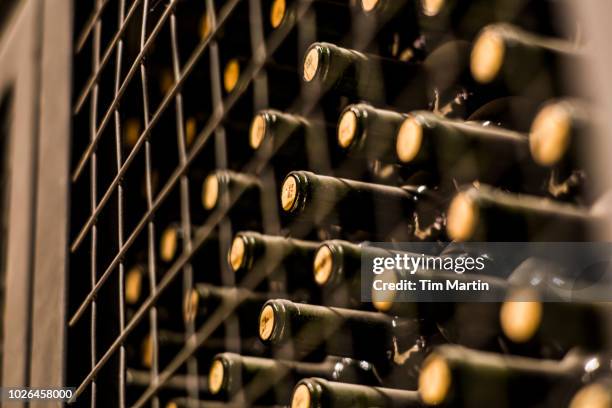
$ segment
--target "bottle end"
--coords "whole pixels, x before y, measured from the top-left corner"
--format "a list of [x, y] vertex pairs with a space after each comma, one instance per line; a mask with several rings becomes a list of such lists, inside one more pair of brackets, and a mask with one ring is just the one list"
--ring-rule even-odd
[[186, 120], [185, 127], [185, 143], [187, 147], [191, 146], [197, 134], [197, 122], [195, 118], [191, 117]]
[[200, 40], [205, 40], [209, 36], [211, 31], [211, 27], [210, 20], [207, 13], [204, 13], [201, 18], [199, 28]]
[[325, 286], [329, 281], [332, 275], [333, 269], [333, 256], [331, 251], [327, 245], [322, 245], [317, 251], [315, 255], [313, 269], [314, 278], [316, 283], [320, 286]]
[[142, 342], [141, 347], [141, 359], [142, 365], [146, 368], [152, 368], [153, 350], [153, 346], [151, 337], [149, 333], [147, 333]]
[[396, 153], [401, 162], [408, 163], [415, 159], [421, 149], [423, 137], [423, 130], [421, 125], [415, 117], [411, 116], [404, 120], [398, 132], [396, 143]]
[[244, 241], [241, 236], [236, 236], [232, 242], [229, 254], [229, 262], [231, 267], [234, 272], [238, 271], [243, 265], [245, 256], [246, 249]]
[[505, 335], [512, 341], [516, 343], [524, 343], [532, 339], [540, 326], [543, 312], [541, 302], [535, 301], [529, 301], [515, 300], [519, 298], [515, 295], [512, 300], [504, 302], [500, 311], [500, 325]]
[[308, 388], [305, 384], [299, 384], [295, 389], [293, 393], [291, 404], [291, 408], [311, 408], [311, 397], [310, 392]]
[[569, 408], [612, 408], [612, 392], [601, 384], [595, 383], [594, 384], [588, 385], [579, 390], [573, 398], [570, 404]]
[[479, 214], [478, 207], [466, 193], [458, 193], [452, 201], [448, 211], [447, 220], [447, 233], [452, 240], [459, 241], [466, 241], [473, 237], [475, 233], [479, 218]]
[[421, 0], [421, 8], [423, 12], [426, 16], [433, 17], [437, 16], [445, 5], [447, 1], [443, 0]]
[[177, 248], [178, 234], [178, 230], [174, 227], [167, 227], [162, 234], [161, 241], [160, 255], [161, 259], [165, 262], [170, 262], [175, 256]]
[[298, 197], [297, 184], [297, 180], [293, 175], [289, 175], [285, 180], [282, 186], [281, 193], [281, 205], [283, 209], [287, 212], [291, 212], [295, 207], [296, 202]]
[[125, 281], [125, 299], [127, 304], [133, 305], [137, 303], [141, 295], [142, 291], [142, 281], [143, 271], [141, 266], [135, 266], [129, 270], [126, 276]]
[[317, 74], [319, 68], [321, 48], [317, 45], [310, 49], [307, 53], [304, 61], [303, 72], [303, 77], [306, 82], [311, 82]]
[[367, 13], [371, 12], [377, 8], [381, 2], [380, 0], [361, 0], [361, 7], [363, 11]]
[[269, 305], [265, 305], [260, 314], [259, 329], [259, 334], [261, 339], [265, 341], [271, 338], [275, 323], [275, 316], [274, 309]]
[[221, 360], [215, 359], [213, 362], [209, 371], [209, 380], [208, 378], [209, 386], [209, 390], [213, 395], [219, 393], [222, 387], [224, 379], [225, 369], [223, 364]]
[[281, 26], [285, 18], [286, 12], [286, 0], [274, 0], [274, 1], [271, 7], [270, 16], [270, 23], [272, 28], [276, 29]]
[[476, 40], [471, 55], [471, 69], [474, 79], [481, 84], [488, 84], [497, 78], [502, 68], [505, 55], [505, 44], [501, 35], [494, 28], [485, 28]]
[[[371, 292], [372, 303], [375, 309], [381, 312], [388, 312], [393, 306], [394, 302], [396, 298], [396, 291], [392, 290], [376, 290], [372, 286], [372, 294]], [[397, 279], [395, 271], [391, 269], [386, 269], [382, 274], [378, 276], [378, 279], [385, 283], [397, 283]]]
[[207, 210], [212, 210], [217, 204], [219, 196], [219, 182], [216, 174], [212, 173], [206, 177], [203, 184], [202, 195], [202, 203], [203, 207]]
[[141, 128], [140, 121], [135, 118], [130, 118], [126, 120], [124, 127], [124, 135], [125, 143], [129, 148], [133, 148], [137, 142], [140, 136], [141, 132]]
[[418, 391], [423, 401], [428, 405], [438, 405], [444, 402], [450, 390], [452, 377], [450, 369], [445, 359], [433, 353], [424, 363], [419, 376], [418, 385]]
[[191, 322], [195, 321], [196, 316], [199, 303], [199, 294], [195, 289], [191, 289], [189, 294], [185, 298], [183, 309], [184, 318], [185, 322]]
[[237, 59], [231, 59], [226, 65], [224, 71], [224, 88], [227, 93], [229, 93], [233, 91], [237, 85], [240, 74], [240, 65]]
[[166, 406], [166, 408], [178, 408], [178, 405], [174, 402], [169, 402]]
[[264, 139], [267, 129], [266, 121], [264, 115], [260, 113], [252, 120], [249, 132], [249, 143], [252, 149], [256, 150], [260, 147]]
[[357, 131], [357, 116], [353, 111], [349, 109], [343, 113], [339, 121], [337, 131], [337, 140], [340, 147], [346, 149], [354, 142]]
[[546, 106], [538, 113], [532, 124], [529, 137], [530, 150], [533, 158], [538, 164], [545, 166], [552, 166], [560, 161], [567, 151], [570, 143], [572, 123], [570, 112], [560, 103], [554, 103]]

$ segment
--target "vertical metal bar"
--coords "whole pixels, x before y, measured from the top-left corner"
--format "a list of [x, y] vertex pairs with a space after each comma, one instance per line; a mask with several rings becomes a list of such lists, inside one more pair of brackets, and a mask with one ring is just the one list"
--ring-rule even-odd
[[[151, 349], [152, 355], [150, 372], [152, 381], [154, 384], [159, 382], [159, 361], [157, 311], [156, 305], [149, 310]], [[148, 267], [149, 289], [151, 293], [155, 293], [157, 289], [156, 264], [155, 243], [155, 227], [152, 219], [147, 224], [147, 257]], [[147, 206], [147, 210], [151, 211], [153, 204], [153, 193], [151, 173], [151, 147], [148, 137], [145, 141], [145, 185]], [[145, 129], [149, 127], [150, 118], [147, 81], [144, 59], [140, 65], [141, 81], [143, 104], [143, 120]], [[149, 8], [149, 0], [144, 0], [142, 7], [142, 15], [140, 45], [140, 51], [142, 51], [146, 42], [147, 12]], [[151, 404], [152, 408], [160, 408], [159, 398], [155, 395], [152, 399]]]
[[[97, 153], [93, 153], [90, 162], [90, 190], [91, 212], [93, 213], [97, 205]], [[90, 139], [94, 141], [97, 131], [97, 112], [99, 85], [96, 83], [93, 90], [90, 103]], [[96, 330], [97, 308], [97, 302], [94, 300], [91, 307], [91, 322], [90, 331], [91, 341], [90, 345], [91, 359], [91, 364], [92, 370], [96, 365]], [[97, 276], [97, 222], [92, 226], [91, 233], [91, 280], [92, 288], [95, 287]], [[93, 72], [97, 71], [100, 63], [101, 22], [99, 17], [94, 28], [93, 46], [92, 48]], [[97, 384], [95, 378], [92, 382], [91, 395], [91, 407], [96, 408]], [[101, 7], [101, 0], [96, 0], [96, 7]]]
[[[183, 253], [191, 253], [192, 249], [192, 240], [190, 214], [189, 187], [189, 180], [187, 175], [180, 176], [180, 197], [181, 227], [183, 235]], [[185, 166], [187, 158], [185, 140], [182, 92], [177, 92], [175, 99], [177, 140], [179, 161], [179, 166]], [[181, 71], [179, 57], [176, 16], [173, 11], [170, 20], [172, 59], [173, 71], [175, 82], [179, 82]], [[199, 395], [198, 382], [197, 384], [198, 370], [197, 359], [191, 356], [187, 361], [187, 392], [192, 400], [197, 400]], [[184, 300], [193, 287], [193, 270], [191, 264], [187, 263], [183, 269], [183, 298]], [[185, 322], [185, 341], [192, 336], [195, 331], [195, 322]]]
[[[122, 259], [119, 263], [118, 286], [119, 329], [121, 333], [125, 327], [125, 302], [124, 279], [124, 263]], [[124, 212], [123, 207], [124, 201], [123, 182], [120, 182], [117, 189], [117, 217], [118, 248], [122, 248], [124, 241]], [[118, 404], [119, 408], [125, 408], [125, 347], [122, 343], [119, 349], [118, 395], [119, 399]], [[122, 163], [122, 148], [121, 125], [121, 119], [119, 109], [114, 109], [115, 129], [116, 160], [117, 172], [121, 169]], [[116, 52], [116, 64], [114, 95], [115, 99], [117, 97], [121, 80], [121, 75], [123, 44], [123, 39], [120, 39], [117, 45]], [[118, 23], [119, 28], [123, 24], [125, 17], [125, 0], [119, 0]]]

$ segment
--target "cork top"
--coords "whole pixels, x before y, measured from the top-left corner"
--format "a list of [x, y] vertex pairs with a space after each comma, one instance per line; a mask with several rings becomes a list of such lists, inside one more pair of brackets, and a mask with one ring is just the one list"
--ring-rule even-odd
[[421, 0], [421, 7], [425, 15], [432, 17], [438, 15], [445, 4], [445, 0]]
[[500, 312], [500, 323], [503, 331], [509, 339], [516, 343], [523, 343], [529, 341], [536, 333], [540, 325], [542, 317], [542, 303], [535, 301], [506, 301], [502, 306]]
[[286, 12], [286, 0], [274, 0], [274, 1], [271, 7], [270, 14], [270, 22], [271, 26], [275, 29], [281, 25], [284, 20]]
[[195, 320], [199, 303], [199, 296], [198, 291], [192, 288], [185, 298], [183, 306], [183, 313], [185, 322], [191, 322]]
[[143, 366], [147, 368], [152, 368], [153, 350], [153, 346], [151, 336], [147, 333], [142, 342], [141, 347], [141, 358]]
[[275, 322], [275, 315], [273, 307], [270, 305], [265, 305], [260, 314], [259, 325], [259, 335], [261, 339], [265, 341], [270, 339], [274, 328]]
[[404, 120], [398, 132], [396, 142], [396, 152], [399, 159], [405, 163], [409, 162], [415, 159], [421, 149], [423, 138], [423, 131], [422, 126], [415, 117], [411, 116]]
[[479, 218], [479, 213], [477, 205], [473, 201], [465, 192], [463, 192], [456, 195], [450, 205], [447, 216], [447, 233], [452, 240], [461, 241], [469, 240], [475, 233]]
[[327, 245], [323, 245], [317, 249], [314, 260], [313, 269], [314, 278], [316, 283], [320, 286], [325, 286], [331, 278], [333, 270], [333, 255], [330, 249]]
[[289, 175], [285, 180], [282, 186], [281, 193], [281, 205], [283, 209], [288, 212], [292, 211], [294, 207], [298, 197], [298, 193], [297, 188], [298, 184], [296, 179], [293, 175]]
[[506, 50], [503, 38], [494, 28], [485, 28], [477, 38], [471, 54], [471, 71], [475, 80], [483, 84], [489, 83], [498, 77], [503, 65]]
[[203, 184], [202, 193], [202, 203], [203, 207], [207, 210], [212, 210], [217, 204], [219, 196], [219, 182], [216, 174], [211, 172], [205, 179]]
[[172, 261], [175, 256], [177, 250], [178, 242], [178, 232], [176, 227], [170, 226], [165, 229], [162, 234], [161, 239], [160, 256], [163, 261], [168, 262]]
[[134, 147], [137, 142], [141, 132], [141, 127], [140, 120], [134, 118], [130, 118], [126, 120], [124, 127], [124, 133], [125, 141], [126, 145], [130, 148]]
[[191, 146], [197, 134], [197, 122], [195, 118], [191, 117], [186, 120], [185, 127], [185, 142], [187, 147]]
[[306, 384], [299, 384], [295, 389], [293, 393], [291, 404], [291, 408], [311, 408], [311, 397], [310, 392]]
[[452, 378], [450, 369], [445, 359], [438, 355], [432, 354], [424, 363], [419, 376], [418, 385], [418, 390], [422, 400], [428, 405], [437, 405], [442, 403], [446, 398], [450, 390]]
[[169, 402], [166, 406], [166, 408], [178, 408], [178, 405], [174, 402]]
[[338, 143], [341, 147], [345, 149], [349, 147], [353, 142], [355, 138], [357, 131], [358, 118], [353, 110], [349, 109], [344, 112], [341, 117], [338, 124], [337, 133], [337, 139]]
[[545, 166], [552, 166], [561, 160], [567, 151], [570, 143], [572, 124], [571, 115], [562, 103], [554, 103], [546, 106], [538, 113], [532, 124], [529, 137], [530, 150], [533, 158], [538, 164]]
[[203, 14], [200, 19], [199, 28], [200, 40], [204, 40], [205, 39], [210, 35], [211, 29], [210, 18], [209, 18], [207, 13], [203, 13]]
[[129, 270], [126, 276], [125, 281], [125, 299], [127, 303], [132, 305], [137, 303], [140, 297], [142, 290], [142, 282], [143, 270], [141, 266], [135, 266]]
[[320, 59], [320, 55], [321, 51], [320, 46], [316, 45], [308, 51], [304, 60], [303, 73], [303, 77], [306, 82], [311, 82], [316, 75], [319, 68]]
[[361, 0], [361, 6], [362, 10], [366, 12], [370, 12], [374, 10], [379, 4], [381, 0]]
[[229, 262], [231, 267], [234, 272], [238, 271], [243, 265], [245, 256], [246, 249], [244, 241], [241, 236], [236, 236], [233, 241], [229, 253]]
[[223, 384], [225, 369], [223, 364], [221, 360], [215, 359], [212, 364], [209, 372], [209, 376], [208, 380], [209, 384], [209, 389], [212, 394], [216, 394], [220, 391]]
[[[383, 312], [387, 312], [392, 308], [397, 293], [393, 290], [376, 291], [372, 286], [372, 304], [378, 311]], [[386, 269], [382, 274], [378, 276], [378, 280], [379, 279], [386, 283], [397, 283], [397, 278], [395, 272], [390, 269]]]
[[249, 143], [252, 149], [258, 149], [261, 145], [264, 139], [267, 130], [267, 126], [266, 121], [264, 114], [260, 113], [253, 118], [251, 124], [249, 134]]
[[240, 65], [237, 59], [231, 59], [226, 65], [224, 71], [224, 87], [225, 91], [229, 93], [233, 91], [237, 84], [240, 74]]
[[612, 393], [602, 384], [595, 383], [586, 386], [579, 390], [573, 398], [570, 404], [569, 408], [612, 408]]

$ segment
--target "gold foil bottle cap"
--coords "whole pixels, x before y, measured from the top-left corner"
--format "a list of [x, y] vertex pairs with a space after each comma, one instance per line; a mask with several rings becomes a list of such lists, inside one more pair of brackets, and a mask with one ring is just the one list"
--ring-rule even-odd
[[175, 257], [178, 245], [179, 233], [176, 227], [173, 226], [166, 228], [162, 234], [161, 241], [160, 256], [162, 260], [166, 262], [170, 262]]
[[474, 79], [480, 83], [485, 84], [489, 83], [496, 79], [500, 73], [504, 62], [506, 48], [503, 37], [493, 28], [485, 28], [476, 40], [471, 55], [471, 69]]
[[416, 118], [411, 116], [404, 120], [398, 132], [396, 142], [396, 152], [398, 157], [402, 162], [406, 163], [410, 162], [416, 158], [421, 148], [423, 140], [423, 131], [422, 126]]
[[219, 359], [215, 359], [213, 362], [209, 371], [209, 380], [208, 378], [209, 385], [209, 389], [212, 394], [216, 394], [220, 391], [223, 384], [224, 379], [225, 369], [223, 363]]
[[295, 389], [293, 393], [291, 404], [291, 408], [311, 408], [311, 397], [310, 392], [308, 388], [305, 384], [299, 384]]
[[421, 0], [421, 7], [425, 15], [432, 17], [438, 15], [444, 6], [447, 0]]
[[452, 240], [461, 241], [467, 241], [475, 234], [479, 219], [479, 211], [478, 207], [466, 193], [462, 192], [457, 194], [450, 204], [447, 217], [447, 233]]
[[275, 29], [279, 27], [285, 19], [286, 11], [286, 0], [274, 0], [274, 1], [271, 7], [270, 14], [270, 22], [271, 26]]
[[216, 173], [212, 173], [206, 177], [203, 184], [202, 195], [202, 203], [204, 208], [209, 211], [213, 209], [217, 204], [219, 196], [219, 182]]
[[245, 256], [246, 249], [244, 241], [241, 236], [236, 236], [232, 242], [229, 254], [229, 262], [231, 267], [234, 272], [238, 271], [243, 265]]
[[237, 59], [231, 59], [226, 65], [224, 71], [224, 88], [227, 93], [232, 92], [235, 88], [238, 82], [240, 75], [240, 65]]
[[595, 383], [583, 387], [573, 398], [570, 404], [569, 408], [612, 408], [612, 392], [602, 384]]
[[535, 162], [543, 166], [551, 166], [559, 162], [565, 154], [570, 144], [572, 125], [571, 113], [560, 103], [554, 103], [546, 106], [538, 113], [532, 124], [529, 137], [530, 151]]
[[249, 143], [252, 149], [258, 149], [261, 145], [264, 139], [267, 129], [266, 120], [263, 114], [261, 113], [255, 116], [251, 123], [249, 134]]
[[362, 10], [366, 12], [370, 12], [374, 10], [379, 4], [381, 0], [361, 0], [361, 6]]
[[126, 276], [125, 281], [125, 299], [128, 304], [133, 305], [137, 303], [140, 298], [142, 291], [143, 270], [141, 266], [135, 266], [129, 270]]
[[349, 109], [344, 112], [341, 117], [338, 124], [337, 133], [337, 137], [338, 143], [341, 147], [345, 149], [349, 147], [353, 142], [355, 138], [357, 131], [357, 127], [358, 120], [356, 115], [353, 110]]
[[536, 333], [540, 326], [543, 312], [541, 303], [537, 301], [514, 301], [510, 300], [505, 302], [502, 306], [500, 312], [500, 324], [505, 335], [511, 340], [516, 343], [523, 343], [529, 341]]
[[422, 400], [428, 405], [438, 405], [444, 402], [450, 390], [452, 379], [451, 371], [445, 359], [438, 355], [432, 354], [424, 363], [418, 381], [418, 390]]

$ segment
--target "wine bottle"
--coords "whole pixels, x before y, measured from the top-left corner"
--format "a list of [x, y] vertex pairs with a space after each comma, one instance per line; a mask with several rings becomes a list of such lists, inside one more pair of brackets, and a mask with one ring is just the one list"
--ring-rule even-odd
[[[181, 397], [183, 398], [174, 398], [164, 407], [169, 408], [244, 408], [244, 404], [240, 401], [236, 402], [225, 402], [210, 400], [197, 400]], [[268, 405], [264, 406], [260, 405], [251, 405], [250, 408], [286, 408], [285, 406], [279, 405]]]
[[[220, 353], [213, 359], [209, 374], [209, 388], [211, 393], [231, 400], [235, 396], [241, 392], [246, 403], [273, 403], [290, 404], [292, 386], [301, 379], [315, 376], [331, 380], [349, 383], [360, 383], [374, 385], [381, 384], [373, 367], [367, 363], [346, 358], [330, 357], [321, 362], [316, 363], [300, 362], [244, 356], [232, 353]], [[257, 387], [252, 384], [261, 385]], [[252, 392], [256, 389], [257, 393]]]
[[502, 86], [506, 94], [524, 94], [540, 100], [546, 98], [564, 95], [573, 91], [567, 87], [564, 75], [568, 71], [579, 68], [584, 57], [581, 51], [571, 43], [558, 39], [544, 38], [522, 30], [517, 27], [503, 23], [489, 25], [484, 28], [475, 41], [471, 56], [471, 69], [474, 79], [482, 84], [491, 84], [496, 83]]
[[303, 78], [307, 85], [315, 87], [324, 92], [329, 91], [355, 99], [364, 99], [376, 104], [393, 103], [401, 94], [403, 104], [400, 109], [407, 110], [427, 106], [429, 100], [425, 75], [420, 65], [413, 63], [406, 63], [364, 54], [358, 51], [339, 47], [333, 44], [320, 42], [312, 44], [306, 52], [303, 67]]
[[[185, 299], [184, 306], [184, 318], [186, 322], [196, 322], [197, 326], [203, 324], [214, 311], [220, 307], [230, 307], [235, 306], [232, 315], [237, 317], [243, 330], [243, 335], [247, 336], [256, 332], [256, 327], [252, 322], [258, 318], [259, 311], [267, 299], [266, 294], [252, 292], [246, 289], [231, 287], [221, 287], [213, 286], [208, 284], [198, 283], [190, 292]], [[247, 328], [252, 327], [252, 330]]]
[[523, 191], [539, 192], [544, 190], [546, 175], [530, 158], [528, 138], [523, 134], [499, 128], [492, 125], [487, 126], [477, 123], [450, 120], [426, 111], [417, 111], [410, 113], [397, 132], [396, 151], [397, 157], [404, 165], [434, 174], [438, 181], [448, 186], [476, 181], [493, 184]]
[[395, 158], [393, 149], [397, 133], [407, 115], [392, 111], [375, 108], [366, 104], [354, 104], [347, 106], [340, 116], [337, 129], [337, 143], [345, 152], [374, 160], [382, 160], [388, 162], [394, 162]]
[[[317, 225], [328, 224], [336, 222], [346, 231], [364, 231], [375, 237], [383, 238], [400, 229], [399, 225], [403, 222], [408, 230], [414, 230], [414, 211], [421, 205], [425, 208], [432, 199], [427, 189], [409, 187], [399, 188], [319, 175], [305, 171], [295, 171], [288, 174], [283, 183], [281, 194], [281, 206], [286, 213], [312, 222]], [[429, 211], [424, 208], [423, 217]]]
[[308, 378], [300, 381], [294, 388], [291, 403], [291, 408], [339, 408], [344, 407], [367, 408], [371, 407], [392, 408], [406, 408], [422, 406], [416, 391], [382, 388], [328, 381], [321, 378]]
[[482, 184], [479, 188], [471, 187], [457, 194], [449, 206], [447, 222], [447, 233], [452, 239], [460, 241], [515, 241], [519, 242], [530, 241], [546, 241], [550, 242], [567, 241], [590, 241], [593, 233], [601, 220], [582, 208], [567, 204], [563, 204], [539, 197], [507, 193]]
[[[126, 371], [126, 384], [129, 386], [144, 389], [148, 388], [152, 382], [151, 374], [146, 371], [136, 370], [129, 368]], [[173, 376], [162, 385], [160, 386], [161, 390], [184, 391], [186, 390], [191, 379], [184, 375], [178, 374]], [[206, 377], [197, 377], [197, 387], [201, 393], [208, 393], [208, 382]]]
[[[249, 130], [249, 145], [255, 151], [260, 152], [271, 158], [271, 162], [276, 172], [285, 175], [290, 171], [304, 168], [317, 169], [324, 169], [328, 168], [332, 160], [336, 160], [333, 147], [327, 134], [331, 134], [332, 128], [326, 124], [316, 120], [310, 120], [297, 115], [271, 109], [267, 109], [258, 112], [252, 121]], [[328, 155], [327, 152], [333, 153]]]
[[229, 207], [228, 215], [234, 224], [240, 228], [247, 228], [251, 227], [257, 230], [261, 223], [261, 183], [255, 176], [226, 170], [216, 170], [207, 176], [203, 182], [202, 193], [202, 204], [205, 210], [209, 212]]
[[606, 322], [611, 310], [602, 304], [587, 303], [579, 301], [565, 302], [540, 302], [533, 296], [526, 297], [522, 292], [514, 292], [502, 306], [500, 312], [500, 323], [505, 335], [513, 344], [522, 347], [514, 347], [513, 352], [557, 357], [576, 347], [586, 350], [597, 351], [609, 347], [610, 339], [606, 331]]
[[312, 287], [311, 283], [311, 266], [313, 257], [318, 243], [289, 238], [261, 234], [250, 230], [236, 234], [228, 254], [228, 261], [231, 268], [237, 275], [239, 281], [249, 273], [262, 274], [272, 280], [284, 283], [285, 290], [289, 293], [297, 291], [302, 292]]
[[568, 392], [578, 386], [585, 371], [583, 357], [578, 355], [569, 355], [562, 361], [535, 359], [477, 351], [454, 345], [441, 345], [428, 357], [423, 365], [419, 379], [419, 394], [425, 405], [460, 406], [468, 407], [505, 405], [512, 406], [562, 406]]
[[[420, 336], [418, 324], [412, 320], [400, 321], [379, 313], [295, 303], [285, 300], [277, 299], [266, 302], [261, 311], [259, 319], [259, 337], [265, 344], [283, 344], [290, 341], [298, 355], [307, 355], [316, 350], [323, 349], [329, 354], [369, 361], [383, 373], [392, 366], [395, 351], [403, 349], [401, 345], [414, 346]], [[368, 342], [362, 342], [365, 337]]]

